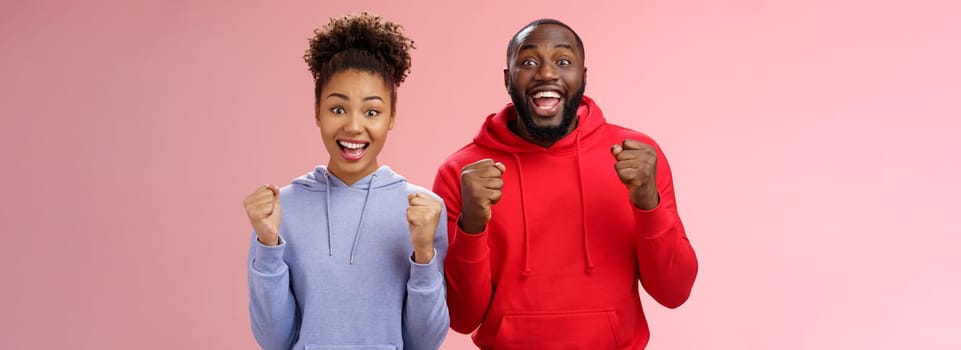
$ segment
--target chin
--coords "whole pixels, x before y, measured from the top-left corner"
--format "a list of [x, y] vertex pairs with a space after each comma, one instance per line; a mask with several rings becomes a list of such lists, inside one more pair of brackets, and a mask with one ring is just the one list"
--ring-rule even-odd
[[548, 128], [553, 128], [560, 127], [563, 123], [563, 114], [557, 114], [559, 115], [548, 117], [536, 116], [533, 118], [533, 122], [537, 127]]
[[363, 159], [361, 160], [347, 162], [349, 161], [340, 160], [337, 164], [339, 169], [345, 172], [352, 173], [358, 173], [362, 172], [369, 167], [370, 163], [363, 160]]

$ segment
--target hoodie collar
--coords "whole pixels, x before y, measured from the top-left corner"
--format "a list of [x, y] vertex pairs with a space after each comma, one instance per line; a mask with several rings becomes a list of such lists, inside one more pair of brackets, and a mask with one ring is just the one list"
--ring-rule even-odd
[[[336, 188], [349, 188], [363, 190], [370, 190], [373, 182], [373, 189], [385, 187], [407, 180], [402, 176], [393, 171], [390, 167], [383, 165], [373, 172], [349, 186], [331, 173], [326, 166], [322, 165], [316, 167], [314, 171], [304, 175], [294, 180], [293, 184], [308, 190], [318, 192], [327, 190], [328, 186], [333, 189]], [[376, 176], [376, 182], [372, 181]], [[327, 180], [328, 176], [330, 181]]]

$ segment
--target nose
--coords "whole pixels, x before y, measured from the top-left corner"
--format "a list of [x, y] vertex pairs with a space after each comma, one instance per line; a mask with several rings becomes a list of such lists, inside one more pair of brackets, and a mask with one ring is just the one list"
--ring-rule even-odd
[[346, 133], [353, 134], [358, 134], [363, 131], [363, 127], [362, 123], [363, 119], [363, 116], [358, 114], [352, 114], [346, 122], [343, 128]]
[[554, 80], [558, 78], [558, 73], [556, 68], [551, 64], [543, 64], [537, 68], [536, 74], [535, 78], [539, 80], [545, 81]]

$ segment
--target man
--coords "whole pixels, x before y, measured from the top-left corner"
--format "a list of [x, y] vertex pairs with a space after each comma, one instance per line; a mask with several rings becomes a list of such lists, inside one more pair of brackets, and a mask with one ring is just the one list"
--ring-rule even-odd
[[451, 328], [464, 334], [473, 332], [473, 342], [482, 349], [641, 349], [648, 343], [649, 333], [639, 297], [638, 279], [649, 295], [666, 307], [676, 308], [688, 299], [697, 271], [697, 261], [677, 212], [671, 174], [666, 158], [652, 139], [641, 133], [607, 123], [595, 101], [583, 95], [586, 76], [583, 42], [571, 28], [557, 20], [537, 20], [522, 28], [509, 42], [504, 80], [513, 103], [488, 117], [475, 140], [449, 157], [438, 171], [433, 190], [447, 203], [450, 247], [446, 267]]

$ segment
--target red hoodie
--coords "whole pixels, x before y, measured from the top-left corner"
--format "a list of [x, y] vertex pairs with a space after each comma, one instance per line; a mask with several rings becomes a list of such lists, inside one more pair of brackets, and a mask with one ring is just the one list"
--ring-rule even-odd
[[[461, 333], [475, 332], [471, 338], [481, 349], [641, 349], [648, 343], [649, 332], [640, 301], [637, 280], [656, 301], [669, 308], [678, 307], [688, 298], [697, 272], [697, 261], [677, 212], [671, 172], [666, 159], [654, 141], [644, 134], [607, 123], [594, 101], [585, 96], [578, 110], [578, 124], [575, 130], [547, 149], [524, 140], [509, 130], [508, 125], [518, 118], [512, 104], [487, 118], [475, 140], [449, 157], [439, 169], [433, 189], [447, 203], [449, 248], [445, 266], [451, 327]], [[486, 157], [504, 163], [502, 198], [492, 209], [492, 217], [484, 232], [468, 235], [456, 223], [461, 211], [460, 170], [466, 165]], [[630, 203], [626, 187], [619, 181], [610, 148], [628, 138], [647, 143], [657, 149], [657, 185], [661, 202], [652, 210], [639, 210]]]

